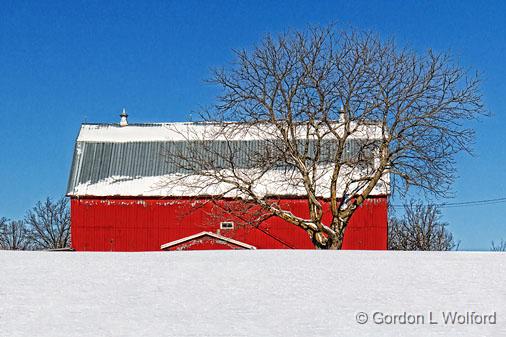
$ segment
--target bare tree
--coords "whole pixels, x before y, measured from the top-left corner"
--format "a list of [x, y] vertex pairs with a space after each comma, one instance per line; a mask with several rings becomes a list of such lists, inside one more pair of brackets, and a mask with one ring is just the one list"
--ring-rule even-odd
[[35, 207], [28, 211], [25, 220], [28, 226], [30, 237], [34, 244], [35, 248], [40, 249], [51, 249], [66, 248], [70, 246], [70, 214], [67, 199], [64, 197], [54, 202], [49, 197], [43, 202], [38, 202]]
[[458, 249], [458, 243], [456, 243], [451, 232], [447, 228], [448, 224], [441, 222], [441, 213], [439, 209], [436, 205], [425, 205], [412, 201], [404, 207], [404, 215], [401, 219], [393, 217], [389, 220], [389, 249], [394, 250], [440, 251], [445, 251]]
[[502, 238], [501, 241], [496, 244], [494, 241], [492, 241], [490, 250], [492, 251], [499, 252], [505, 252], [506, 250], [506, 240], [505, 242]]
[[5, 218], [0, 218], [0, 249], [13, 250], [25, 250], [31, 247], [27, 229], [25, 223], [22, 221], [18, 221], [14, 220], [10, 221]]
[[[233, 199], [242, 203], [246, 209], [253, 207], [262, 214], [257, 219], [276, 216], [306, 231], [317, 249], [340, 249], [347, 226], [355, 211], [374, 193], [389, 193], [389, 186], [395, 187], [401, 194], [413, 187], [438, 195], [447, 194], [454, 177], [454, 154], [468, 150], [474, 132], [464, 125], [484, 112], [477, 76], [470, 76], [447, 55], [429, 51], [423, 55], [398, 47], [391, 41], [383, 41], [374, 34], [361, 32], [335, 32], [334, 27], [316, 28], [301, 32], [286, 33], [274, 38], [268, 36], [251, 51], [241, 50], [236, 52], [236, 61], [229, 68], [216, 71], [211, 81], [223, 90], [216, 105], [202, 114], [202, 127], [175, 130], [186, 140], [190, 150], [180, 151], [175, 147], [167, 151], [166, 158], [180, 172], [167, 178], [163, 183], [174, 188], [186, 187], [198, 194], [212, 196], [213, 200]], [[310, 214], [304, 217], [291, 213], [276, 196], [281, 193], [305, 197]]]
[[8, 219], [4, 217], [0, 217], [0, 235], [4, 235], [2, 234], [5, 232], [5, 228], [8, 221]]

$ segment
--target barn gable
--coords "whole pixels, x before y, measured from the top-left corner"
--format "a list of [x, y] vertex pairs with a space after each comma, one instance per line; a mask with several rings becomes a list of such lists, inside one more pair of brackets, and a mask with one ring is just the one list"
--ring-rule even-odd
[[161, 245], [160, 250], [193, 250], [200, 249], [198, 250], [211, 249], [231, 249], [236, 250], [241, 249], [254, 250], [256, 247], [215, 233], [204, 231], [199, 233]]

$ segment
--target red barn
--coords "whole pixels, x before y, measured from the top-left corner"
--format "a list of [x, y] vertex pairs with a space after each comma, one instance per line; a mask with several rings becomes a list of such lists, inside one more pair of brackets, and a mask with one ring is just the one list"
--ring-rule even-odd
[[[202, 126], [197, 123], [127, 124], [124, 116], [122, 124], [82, 124], [76, 143], [67, 194], [71, 199], [71, 214], [72, 248], [78, 251], [146, 251], [204, 249], [314, 249], [306, 232], [274, 216], [255, 226], [242, 225], [240, 220], [217, 210], [215, 202], [211, 203], [206, 195], [196, 190], [182, 186], [168, 186], [163, 182], [172, 174], [177, 174], [176, 170], [165, 156], [168, 148], [177, 147], [185, 151], [187, 140], [181, 137], [181, 132], [175, 133], [172, 129], [197, 130]], [[388, 184], [384, 184], [375, 189], [372, 196], [354, 214], [345, 234], [343, 249], [387, 249], [387, 206]], [[295, 193], [283, 186], [267, 186], [285, 208], [300, 217], [308, 216], [307, 200], [299, 193]], [[258, 139], [237, 138], [238, 146], [261, 146]], [[234, 203], [233, 198], [222, 198], [216, 203]]]

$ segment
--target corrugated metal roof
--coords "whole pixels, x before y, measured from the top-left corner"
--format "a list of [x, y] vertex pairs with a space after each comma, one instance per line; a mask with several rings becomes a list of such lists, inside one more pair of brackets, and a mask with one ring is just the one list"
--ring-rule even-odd
[[[233, 157], [234, 167], [243, 168], [254, 166], [254, 161], [274, 151], [272, 141], [261, 140], [207, 141], [203, 143], [198, 141], [158, 141], [147, 141], [115, 142], [113, 138], [111, 141], [83, 141], [77, 138], [68, 185], [67, 194], [76, 194], [76, 187], [82, 184], [93, 184], [111, 177], [125, 177], [133, 178], [162, 176], [177, 173], [185, 173], [180, 164], [174, 157], [168, 157], [169, 154], [176, 154], [180, 157], [194, 158], [200, 156], [213, 163], [213, 167], [225, 168], [229, 166], [228, 161], [223, 159]], [[346, 154], [350, 156], [357, 153], [359, 145], [359, 140], [353, 140], [347, 144]], [[330, 160], [330, 156], [334, 149], [333, 144], [328, 142], [323, 160]], [[154, 133], [159, 131], [160, 124], [153, 124]], [[104, 125], [104, 128], [116, 131], [116, 127]], [[310, 147], [309, 154], [313, 153], [314, 149]], [[89, 125], [83, 125], [82, 130], [89, 127]], [[202, 151], [202, 146], [206, 147], [206, 151]], [[149, 129], [147, 124], [142, 127]], [[114, 183], [119, 183], [117, 178]], [[103, 125], [96, 125], [97, 128]]]
[[[198, 145], [180, 141], [165, 141], [117, 143], [111, 142], [86, 142], [78, 141], [76, 145], [69, 184], [67, 193], [71, 193], [78, 184], [85, 183], [95, 183], [106, 178], [114, 176], [140, 177], [153, 176], [159, 176], [176, 173], [185, 173], [173, 158], [166, 158], [169, 153], [190, 157], [194, 156]], [[244, 149], [250, 149], [257, 152], [261, 147], [261, 141], [245, 141], [241, 142], [235, 141], [231, 149], [244, 148], [235, 152], [237, 167], [247, 167], [247, 158]], [[225, 143], [217, 141], [205, 146], [212, 147], [212, 151], [218, 153], [225, 153], [230, 152]], [[225, 162], [216, 155], [215, 162], [218, 167], [225, 167]]]

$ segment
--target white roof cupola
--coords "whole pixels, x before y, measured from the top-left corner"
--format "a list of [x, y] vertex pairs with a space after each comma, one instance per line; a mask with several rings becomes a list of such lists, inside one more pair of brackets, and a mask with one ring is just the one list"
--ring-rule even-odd
[[128, 113], [127, 115], [126, 110], [127, 109], [123, 108], [122, 113], [120, 115], [121, 119], [120, 122], [120, 126], [123, 127], [128, 125], [128, 120], [127, 122]]

